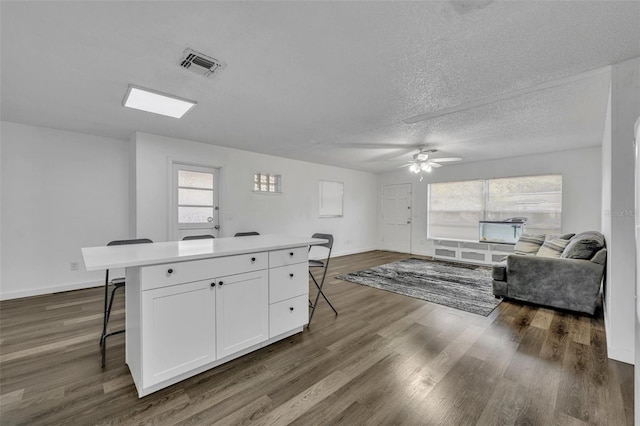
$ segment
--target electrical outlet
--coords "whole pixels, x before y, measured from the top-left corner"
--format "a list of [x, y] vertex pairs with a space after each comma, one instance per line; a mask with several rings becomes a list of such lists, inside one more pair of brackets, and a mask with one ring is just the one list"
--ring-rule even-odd
[[70, 270], [73, 271], [77, 271], [79, 268], [79, 263], [77, 262], [70, 262]]

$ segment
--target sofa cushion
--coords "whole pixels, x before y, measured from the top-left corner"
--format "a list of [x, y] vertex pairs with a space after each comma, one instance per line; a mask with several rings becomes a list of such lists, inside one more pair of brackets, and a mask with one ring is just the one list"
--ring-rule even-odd
[[601, 248], [591, 259], [591, 261], [599, 264], [604, 265], [606, 264], [606, 260], [607, 250], [606, 248]]
[[526, 234], [526, 233], [521, 235], [515, 246], [514, 251], [515, 254], [526, 255], [536, 254], [544, 242], [545, 238], [545, 234], [538, 235], [530, 234]]
[[604, 248], [604, 236], [598, 232], [593, 231], [589, 231], [578, 234], [572, 238], [562, 254], [560, 258], [583, 259], [590, 260], [600, 249]]
[[557, 238], [553, 238], [545, 241], [536, 254], [536, 256], [545, 257], [560, 258], [564, 250], [570, 241], [565, 239]]
[[492, 276], [493, 280], [504, 281], [506, 281], [506, 262], [505, 262], [493, 265], [492, 270]]
[[566, 234], [559, 235], [551, 234], [546, 234], [545, 239], [546, 240], [556, 239], [569, 240], [574, 236], [575, 236], [575, 233], [568, 233]]

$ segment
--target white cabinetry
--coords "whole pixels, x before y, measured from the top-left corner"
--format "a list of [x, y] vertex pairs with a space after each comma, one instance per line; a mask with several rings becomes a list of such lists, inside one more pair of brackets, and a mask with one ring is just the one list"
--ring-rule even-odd
[[218, 359], [225, 357], [262, 342], [268, 340], [268, 271], [258, 271], [220, 278], [217, 282], [216, 309], [217, 355]]
[[292, 326], [301, 327], [308, 323], [308, 249], [304, 247], [299, 249], [274, 251], [269, 253], [269, 336], [272, 338], [288, 331]]
[[143, 328], [142, 333], [143, 340], [142, 349], [144, 370], [143, 371], [143, 383], [147, 386], [153, 385], [185, 372], [212, 362], [216, 360], [215, 309], [215, 287], [213, 281], [201, 281], [144, 291], [142, 295]]
[[439, 260], [446, 260], [488, 265], [501, 262], [507, 255], [513, 253], [514, 246], [507, 244], [487, 243], [466, 241], [446, 240], [435, 239], [434, 242], [434, 257]]
[[141, 397], [301, 331], [308, 320], [308, 247], [304, 246], [271, 251], [253, 252], [184, 261], [174, 261], [158, 264], [126, 267], [126, 359], [140, 397]]

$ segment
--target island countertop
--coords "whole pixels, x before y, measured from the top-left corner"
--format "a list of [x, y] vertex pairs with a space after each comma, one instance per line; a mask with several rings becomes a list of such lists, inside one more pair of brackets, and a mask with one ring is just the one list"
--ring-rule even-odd
[[323, 239], [275, 234], [266, 235], [178, 241], [112, 246], [104, 246], [84, 248], [81, 249], [86, 270], [93, 271], [124, 267], [151, 265], [227, 256], [257, 252], [271, 251], [326, 243], [327, 241]]

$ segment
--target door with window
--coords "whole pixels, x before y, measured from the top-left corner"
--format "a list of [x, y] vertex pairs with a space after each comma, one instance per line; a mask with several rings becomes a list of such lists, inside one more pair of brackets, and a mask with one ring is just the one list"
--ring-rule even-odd
[[186, 236], [208, 234], [218, 238], [219, 224], [219, 169], [197, 166], [173, 163], [173, 197], [171, 221], [174, 240], [180, 240]]
[[410, 253], [411, 241], [411, 221], [412, 217], [411, 206], [411, 184], [401, 184], [397, 185], [385, 185], [383, 188], [383, 210], [382, 214], [383, 224], [382, 247], [383, 250], [395, 251], [405, 253]]

